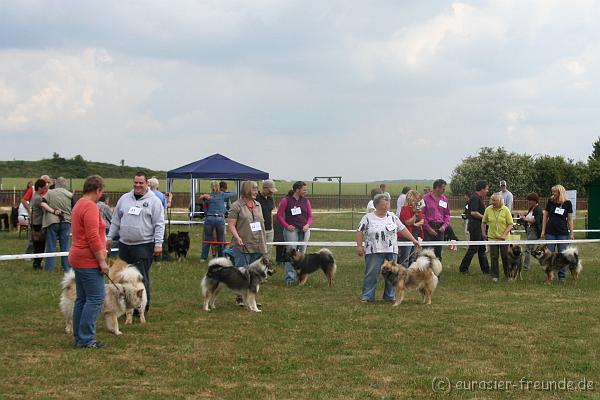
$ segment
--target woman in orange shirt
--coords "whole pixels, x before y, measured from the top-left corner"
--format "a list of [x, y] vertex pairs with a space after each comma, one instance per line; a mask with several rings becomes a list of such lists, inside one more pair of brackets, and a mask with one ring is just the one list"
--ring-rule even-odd
[[96, 341], [96, 320], [100, 312], [104, 299], [104, 282], [103, 275], [107, 273], [105, 223], [96, 204], [104, 190], [104, 179], [96, 174], [85, 179], [83, 190], [83, 194], [73, 208], [71, 225], [72, 237], [72, 243], [69, 253], [69, 263], [74, 270], [76, 283], [76, 298], [73, 314], [73, 332], [76, 346], [82, 348], [92, 348], [96, 349], [104, 347], [103, 343]]

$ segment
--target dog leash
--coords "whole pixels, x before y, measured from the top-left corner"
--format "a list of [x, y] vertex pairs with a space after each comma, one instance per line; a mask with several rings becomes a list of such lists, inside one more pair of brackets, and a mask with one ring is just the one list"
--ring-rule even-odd
[[409, 255], [403, 260], [398, 262], [401, 264], [403, 264], [413, 256], [416, 252], [415, 248], [413, 246], [413, 248], [410, 252]]
[[243, 253], [242, 251], [242, 254], [244, 254], [245, 261], [246, 261], [248, 267], [250, 265], [249, 258], [248, 260], [247, 254], [250, 254], [249, 250], [245, 244], [244, 242], [243, 246], [244, 250], [246, 250], [247, 253]]
[[106, 276], [106, 277], [119, 293], [120, 293], [120, 290], [114, 282], [109, 276], [108, 273], [102, 273], [101, 269], [99, 268], [101, 272], [102, 275]]

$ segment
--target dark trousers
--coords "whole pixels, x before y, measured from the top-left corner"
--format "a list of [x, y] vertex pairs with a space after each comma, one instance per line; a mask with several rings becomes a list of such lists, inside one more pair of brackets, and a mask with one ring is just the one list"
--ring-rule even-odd
[[[222, 242], [224, 241], [225, 223], [224, 219], [221, 217], [207, 216], [204, 225], [204, 242], [208, 242], [215, 241]], [[209, 250], [211, 245], [207, 243], [202, 244], [201, 259], [207, 259]], [[223, 257], [223, 244], [217, 245], [218, 253], [218, 257]]]
[[0, 213], [0, 225], [2, 225], [2, 229], [8, 231], [9, 231], [9, 215], [6, 213]]
[[[429, 225], [434, 229], [437, 234], [435, 236], [426, 229], [424, 229], [424, 241], [445, 241], [445, 236], [444, 232], [440, 232], [438, 228], [442, 225], [433, 223]], [[441, 261], [442, 259], [442, 246], [432, 246], [435, 254], [437, 258]]]
[[[461, 262], [460, 267], [460, 272], [467, 272], [470, 265], [475, 254], [477, 254], [481, 271], [485, 274], [489, 273], [489, 266], [488, 261], [486, 255], [486, 249], [484, 244], [482, 245], [470, 245], [466, 253]], [[480, 225], [478, 228], [470, 227], [469, 232], [470, 240], [475, 241], [483, 241]]]
[[133, 264], [140, 272], [142, 275], [144, 280], [144, 284], [147, 296], [147, 303], [145, 311], [148, 312], [150, 304], [150, 270], [153, 260], [154, 247], [155, 245], [153, 242], [136, 245], [129, 245], [119, 242], [118, 245], [120, 258], [129, 264]]
[[[30, 232], [32, 241], [33, 249], [33, 253], [36, 254], [44, 253], [45, 249], [45, 234], [44, 230], [41, 225], [31, 225], [31, 230]], [[41, 269], [42, 262], [42, 258], [34, 258], [33, 261], [33, 269]]]
[[509, 264], [508, 253], [508, 245], [489, 245], [490, 250], [491, 266], [491, 273], [492, 277], [499, 278], [499, 266], [498, 259], [499, 253], [501, 258], [505, 277], [508, 278], [508, 268]]

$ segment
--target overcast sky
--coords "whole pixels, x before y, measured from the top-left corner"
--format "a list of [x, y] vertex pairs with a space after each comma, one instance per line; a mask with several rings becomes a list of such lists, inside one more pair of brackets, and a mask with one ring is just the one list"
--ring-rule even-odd
[[510, 151], [558, 155], [585, 161], [600, 133], [600, 1], [352, 1], [219, 0], [121, 1], [0, 0], [0, 159], [48, 159], [54, 151], [67, 158], [80, 154], [87, 159], [169, 170], [217, 152], [270, 173], [275, 179], [308, 179], [316, 175], [342, 175], [346, 181], [449, 177], [456, 164], [483, 146], [503, 146]]

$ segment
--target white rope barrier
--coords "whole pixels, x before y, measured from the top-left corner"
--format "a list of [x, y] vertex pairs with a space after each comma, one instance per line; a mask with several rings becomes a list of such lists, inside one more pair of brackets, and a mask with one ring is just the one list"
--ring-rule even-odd
[[357, 230], [353, 229], [344, 229], [326, 228], [312, 228], [311, 226], [310, 231], [314, 231], [333, 232], [357, 232]]
[[[535, 244], [551, 244], [555, 243], [560, 244], [591, 243], [599, 243], [600, 239], [577, 239], [573, 240], [519, 240], [471, 241], [424, 241], [420, 242], [421, 247], [450, 246], [490, 245], [503, 245], [516, 244], [520, 245]], [[351, 242], [269, 242], [268, 245], [285, 246], [314, 246], [345, 247], [356, 247], [356, 242]], [[413, 246], [412, 242], [398, 241], [398, 247]]]
[[[507, 245], [511, 244], [515, 245], [542, 244], [575, 244], [600, 243], [600, 239], [577, 239], [573, 240], [521, 240], [469, 241], [420, 241], [421, 247], [450, 246], [492, 245]], [[356, 242], [324, 242], [268, 242], [269, 245], [282, 246], [300, 246], [323, 247], [356, 247]], [[69, 252], [54, 252], [52, 253], [22, 254], [12, 255], [0, 255], [0, 261], [21, 260], [26, 260], [38, 258], [44, 258], [68, 256]], [[398, 246], [401, 247], [413, 246], [412, 242], [398, 241]], [[117, 252], [118, 248], [113, 248], [110, 252]]]
[[[19, 260], [26, 260], [40, 258], [50, 258], [57, 257], [68, 256], [69, 252], [54, 252], [52, 253], [43, 253], [29, 254], [7, 255], [0, 255], [0, 261]], [[110, 252], [118, 252], [118, 248], [113, 248]]]

